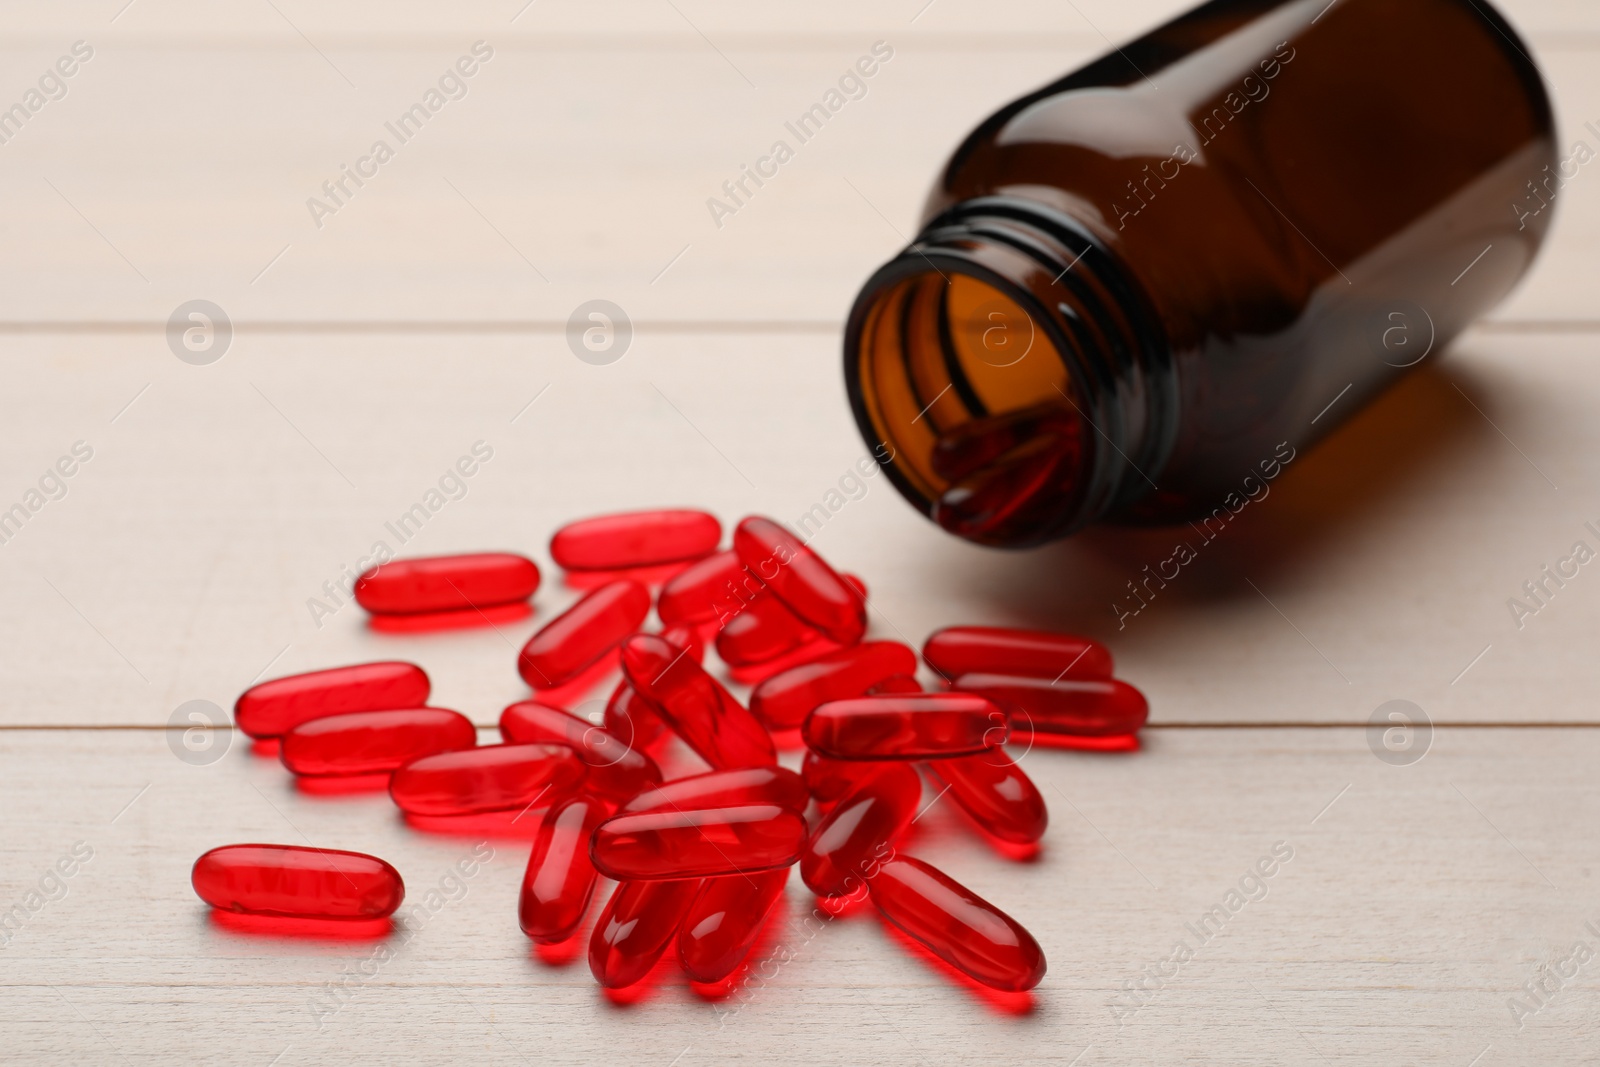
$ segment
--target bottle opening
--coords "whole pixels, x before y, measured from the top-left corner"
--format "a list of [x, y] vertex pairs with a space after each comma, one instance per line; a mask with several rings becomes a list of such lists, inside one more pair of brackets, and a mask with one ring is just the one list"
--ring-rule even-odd
[[858, 420], [882, 447], [879, 453], [903, 492], [942, 527], [968, 540], [1010, 548], [1060, 537], [1075, 511], [1088, 443], [1073, 375], [1041, 317], [997, 285], [948, 265], [928, 270], [914, 271], [865, 295], [851, 323], [857, 372], [852, 376]]

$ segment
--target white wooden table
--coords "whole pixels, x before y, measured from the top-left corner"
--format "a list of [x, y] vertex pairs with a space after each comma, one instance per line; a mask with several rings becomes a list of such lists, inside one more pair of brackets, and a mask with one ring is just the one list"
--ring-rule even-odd
[[[1017, 916], [1044, 944], [1051, 970], [1023, 1015], [975, 994], [907, 955], [867, 913], [806, 927], [811, 901], [796, 882], [755, 979], [732, 999], [711, 1003], [672, 979], [631, 1007], [601, 997], [582, 962], [553, 967], [533, 955], [513, 916], [526, 842], [494, 840], [494, 858], [399, 935], [393, 961], [364, 969], [374, 945], [255, 937], [214, 923], [187, 883], [192, 859], [216, 843], [267, 839], [373, 851], [397, 864], [418, 903], [478, 841], [409, 831], [384, 796], [311, 797], [222, 730], [213, 763], [179, 760], [166, 724], [185, 701], [230, 702], [255, 678], [373, 658], [414, 658], [434, 676], [436, 700], [488, 724], [525, 690], [512, 669], [515, 646], [574, 596], [551, 567], [533, 618], [491, 628], [412, 636], [373, 632], [353, 605], [318, 618], [307, 603], [363, 557], [475, 442], [494, 453], [403, 550], [519, 549], [541, 559], [551, 530], [576, 515], [662, 503], [795, 518], [823, 499], [864, 452], [842, 399], [838, 326], [860, 280], [908, 237], [934, 170], [965, 130], [995, 107], [1176, 12], [1171, 0], [832, 1], [779, 11], [699, 1], [423, 3], [115, 1], [7, 6], [0, 29], [0, 107], [19, 99], [80, 40], [94, 52], [0, 149], [0, 510], [17, 503], [76, 442], [93, 453], [0, 549], [0, 1060], [153, 1063], [914, 1063], [1591, 1063], [1600, 962], [1573, 960], [1575, 942], [1600, 953], [1599, 729], [1600, 570], [1586, 566], [1520, 627], [1506, 603], [1600, 524], [1600, 368], [1593, 359], [1600, 172], [1581, 171], [1534, 275], [1490, 320], [1295, 466], [1147, 610], [1119, 630], [1109, 606], [1128, 579], [1171, 551], [1169, 532], [1097, 531], [1033, 553], [995, 554], [950, 540], [912, 512], [880, 477], [833, 514], [815, 544], [872, 586], [875, 633], [916, 643], [938, 625], [980, 621], [1061, 627], [1105, 638], [1153, 708], [1139, 754], [1027, 753], [1053, 815], [1041, 858], [1017, 865], [971, 839], [941, 800], [907, 845]], [[1563, 138], [1600, 147], [1600, 10], [1586, 0], [1506, 0], [1553, 85]], [[894, 49], [866, 90], [719, 228], [705, 205], [878, 40]], [[318, 228], [307, 205], [480, 40], [494, 54]], [[600, 367], [575, 359], [563, 334], [572, 309], [594, 298], [625, 308], [635, 332], [623, 359]], [[169, 351], [164, 324], [188, 300], [215, 302], [234, 326], [222, 359], [190, 366]], [[1420, 761], [1385, 763], [1372, 750], [1368, 716], [1394, 698], [1415, 702], [1434, 724]], [[1189, 929], [1276, 846], [1294, 855], [1203, 945]]]

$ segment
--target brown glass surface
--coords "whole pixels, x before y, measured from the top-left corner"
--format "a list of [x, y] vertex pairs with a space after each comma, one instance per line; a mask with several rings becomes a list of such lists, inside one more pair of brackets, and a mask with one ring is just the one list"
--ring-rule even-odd
[[1095, 519], [1170, 521], [1210, 512], [1339, 424], [1503, 297], [1528, 268], [1553, 212], [1524, 215], [1554, 159], [1550, 109], [1537, 71], [1510, 29], [1483, 0], [1218, 0], [995, 113], [958, 148], [930, 197], [919, 241], [867, 283], [846, 331], [846, 374], [858, 420], [904, 494], [948, 529], [985, 544], [1022, 545], [1059, 537]]

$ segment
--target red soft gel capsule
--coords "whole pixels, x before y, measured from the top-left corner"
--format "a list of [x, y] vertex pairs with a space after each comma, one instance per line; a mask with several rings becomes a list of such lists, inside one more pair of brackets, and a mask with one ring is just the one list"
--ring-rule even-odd
[[684, 970], [692, 980], [704, 983], [720, 982], [740, 966], [755, 944], [767, 915], [783, 892], [790, 871], [786, 868], [746, 875], [736, 875], [705, 879], [684, 918], [678, 936], [679, 958]]
[[539, 944], [556, 944], [566, 941], [578, 930], [588, 909], [597, 878], [589, 853], [589, 840], [595, 828], [609, 815], [609, 805], [596, 797], [577, 797], [550, 808], [541, 824], [524, 874], [519, 897], [519, 924], [526, 935]]
[[799, 813], [804, 811], [808, 801], [806, 782], [793, 771], [774, 765], [713, 772], [673, 780], [638, 795], [623, 805], [622, 812], [627, 813], [659, 809], [672, 810], [708, 809], [757, 805], [776, 805]]
[[832, 804], [855, 789], [885, 764], [880, 762], [833, 759], [808, 749], [802, 762], [802, 778], [810, 795], [824, 806]]
[[992, 674], [967, 674], [958, 676], [952, 683], [952, 689], [985, 696], [1006, 711], [1013, 730], [1020, 739], [1032, 733], [1097, 737], [1133, 734], [1147, 723], [1149, 707], [1142, 693], [1131, 685], [1116, 679], [1054, 681]]
[[799, 726], [813, 709], [826, 702], [865, 695], [874, 687], [896, 676], [912, 674], [916, 668], [916, 655], [907, 645], [891, 641], [874, 641], [838, 650], [765, 679], [751, 693], [749, 710], [772, 729], [791, 729]]
[[612, 798], [625, 799], [660, 784], [662, 776], [658, 766], [649, 756], [599, 727], [564, 710], [534, 701], [522, 701], [505, 708], [498, 722], [504, 740], [513, 743], [553, 742], [570, 746], [588, 767], [584, 788]]
[[776, 522], [758, 515], [745, 518], [735, 530], [733, 542], [740, 559], [761, 582], [765, 583], [797, 617], [841, 645], [857, 644], [866, 631], [866, 612], [864, 598], [817, 555]]
[[387, 661], [361, 664], [294, 675], [259, 683], [241, 694], [234, 707], [235, 722], [244, 733], [255, 738], [278, 737], [302, 723], [324, 716], [353, 712], [425, 706], [431, 688], [427, 674], [419, 667], [407, 662]]
[[588, 956], [591, 972], [601, 986], [612, 989], [627, 988], [645, 978], [679, 930], [683, 919], [700, 888], [698, 881], [662, 881], [625, 882], [618, 885], [597, 922], [591, 937]]
[[623, 679], [617, 685], [607, 702], [603, 715], [603, 724], [607, 732], [632, 747], [642, 749], [654, 744], [665, 732], [665, 725], [627, 680]]
[[663, 626], [688, 625], [695, 626], [716, 622], [736, 613], [745, 602], [762, 590], [762, 586], [746, 569], [735, 552], [728, 550], [715, 553], [686, 567], [663, 585], [658, 598], [657, 611]]
[[884, 766], [840, 800], [813, 832], [800, 858], [802, 880], [814, 892], [823, 897], [841, 896], [858, 890], [889, 852], [888, 847], [916, 818], [921, 795], [921, 778], [908, 764]]
[[697, 627], [684, 624], [667, 625], [658, 635], [670, 644], [687, 652], [690, 657], [698, 663], [703, 663], [706, 644]]
[[393, 560], [362, 572], [352, 589], [357, 602], [371, 614], [413, 614], [493, 607], [525, 601], [537, 590], [541, 575], [534, 561], [514, 553], [478, 553]]
[[1005, 714], [991, 701], [973, 693], [933, 693], [863, 697], [826, 703], [813, 710], [802, 725], [806, 745], [823, 755], [846, 760], [925, 760], [976, 754], [1005, 743], [1008, 733]]
[[440, 752], [471, 748], [477, 745], [477, 728], [464, 716], [452, 710], [437, 708], [413, 708], [349, 713], [310, 720], [283, 734], [279, 759], [293, 773], [303, 776], [346, 776], [387, 773], [424, 756]]
[[517, 664], [519, 673], [528, 684], [537, 689], [556, 688], [578, 676], [639, 627], [649, 613], [651, 600], [648, 588], [635, 581], [623, 579], [597, 587], [533, 635], [521, 650]]
[[598, 872], [620, 881], [699, 878], [784, 868], [795, 862], [806, 839], [805, 822], [796, 812], [776, 804], [702, 809], [656, 809], [617, 815], [598, 826], [591, 841], [591, 854]]
[[1000, 748], [978, 755], [930, 762], [927, 766], [936, 779], [948, 788], [949, 794], [983, 831], [1005, 842], [1020, 845], [1033, 844], [1041, 839], [1048, 824], [1046, 805], [1036, 786], [1016, 763]]
[[221, 910], [254, 915], [331, 920], [370, 920], [386, 918], [398, 908], [404, 897], [404, 883], [395, 868], [380, 858], [357, 852], [271, 844], [236, 844], [215, 848], [201, 855], [193, 866], [191, 880], [196, 893], [209, 905]]
[[866, 691], [866, 695], [885, 695], [923, 693], [924, 689], [920, 682], [912, 675], [907, 674], [892, 676], [879, 683], [875, 684]]
[[559, 529], [550, 542], [550, 554], [557, 564], [568, 570], [612, 570], [650, 566], [699, 558], [715, 550], [721, 538], [721, 524], [715, 516], [699, 510], [668, 509], [609, 514], [573, 522]]
[[624, 673], [635, 690], [681, 739], [714, 769], [775, 764], [777, 756], [770, 736], [755, 717], [688, 655], [656, 635], [639, 634], [624, 642], [621, 657]]
[[912, 857], [900, 856], [883, 863], [869, 883], [872, 899], [885, 918], [948, 963], [984, 985], [1006, 992], [1024, 992], [1036, 986], [1046, 971], [1046, 962], [1039, 944], [1021, 925], [997, 908], [931, 865]]
[[390, 794], [397, 806], [409, 814], [424, 816], [450, 816], [530, 808], [539, 803], [551, 805], [574, 793], [584, 777], [586, 767], [570, 746], [542, 743], [493, 745], [423, 757], [396, 771], [390, 781]]
[[1111, 678], [1113, 671], [1112, 656], [1106, 647], [1088, 638], [1034, 630], [976, 626], [958, 626], [937, 631], [928, 638], [923, 647], [923, 657], [934, 670], [947, 679], [970, 673], [1006, 674], [1055, 680], [1060, 678], [1093, 679]]
[[719, 657], [731, 667], [751, 666], [768, 662], [797, 649], [817, 636], [770, 592], [764, 592], [753, 598], [718, 631], [715, 642]]

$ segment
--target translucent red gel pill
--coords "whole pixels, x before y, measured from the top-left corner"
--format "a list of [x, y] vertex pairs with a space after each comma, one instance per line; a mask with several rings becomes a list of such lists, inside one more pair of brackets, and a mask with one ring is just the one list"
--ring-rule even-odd
[[737, 667], [766, 663], [798, 648], [817, 635], [770, 592], [763, 592], [747, 602], [737, 614], [727, 621], [716, 637], [715, 643], [719, 657], [730, 666]]
[[912, 675], [896, 675], [872, 686], [866, 691], [866, 695], [882, 695], [924, 693], [923, 685]]
[[591, 854], [598, 872], [618, 880], [684, 879], [753, 872], [785, 867], [796, 861], [806, 837], [805, 821], [793, 811], [775, 804], [701, 809], [656, 809], [620, 814], [599, 825], [591, 841]]
[[764, 920], [783, 891], [789, 875], [788, 867], [754, 874], [709, 878], [704, 881], [685, 915], [678, 936], [679, 958], [684, 970], [693, 981], [715, 984], [730, 975], [748, 956], [760, 933]]
[[703, 663], [706, 644], [697, 627], [684, 624], [667, 625], [658, 635], [665, 641], [685, 651], [698, 663]]
[[744, 602], [761, 590], [761, 583], [747, 573], [736, 552], [729, 550], [715, 553], [686, 567], [663, 585], [658, 598], [657, 613], [663, 625], [698, 625], [715, 622], [737, 612]]
[[617, 684], [606, 705], [603, 715], [603, 724], [606, 731], [632, 747], [641, 749], [654, 744], [666, 731], [665, 725], [627, 680], [623, 679]]
[[715, 516], [699, 510], [667, 509], [610, 514], [577, 521], [564, 526], [555, 533], [550, 543], [551, 556], [559, 566], [569, 570], [610, 570], [649, 566], [698, 558], [715, 550], [721, 538], [721, 524]]
[[678, 930], [689, 907], [701, 886], [695, 880], [624, 882], [618, 885], [596, 924], [590, 941], [588, 957], [591, 971], [597, 981], [606, 988], [619, 989], [633, 985], [644, 978], [659, 959]]
[[1003, 744], [1007, 738], [1006, 716], [995, 704], [979, 695], [962, 692], [861, 697], [825, 703], [811, 712], [802, 727], [806, 745], [823, 755], [848, 760], [922, 760], [975, 754]]
[[1116, 679], [1051, 681], [992, 674], [964, 674], [953, 679], [952, 689], [987, 697], [1007, 712], [1014, 732], [1020, 737], [1033, 733], [1090, 736], [1109, 736], [1135, 733], [1146, 724], [1149, 707], [1142, 693], [1127, 683]]
[[491, 607], [523, 601], [532, 596], [540, 582], [540, 572], [533, 561], [514, 553], [477, 553], [394, 560], [362, 572], [352, 589], [357, 602], [372, 614], [411, 614]]
[[1016, 921], [939, 870], [916, 858], [901, 855], [883, 864], [869, 883], [871, 898], [886, 918], [942, 959], [984, 985], [1004, 991], [1019, 992], [1034, 988], [1047, 970], [1043, 951], [1031, 935]]
[[713, 772], [672, 780], [636, 796], [621, 808], [624, 813], [661, 809], [670, 810], [707, 809], [756, 805], [776, 805], [799, 813], [804, 811], [808, 801], [807, 787], [801, 776], [785, 768], [774, 765]]
[[1054, 680], [1058, 678], [1087, 679], [1110, 678], [1114, 670], [1110, 651], [1099, 643], [1084, 637], [1033, 630], [975, 626], [958, 626], [936, 631], [924, 644], [923, 657], [943, 678], [950, 679], [969, 673], [1008, 674]]
[[277, 737], [304, 722], [324, 716], [353, 712], [425, 706], [431, 688], [427, 674], [419, 667], [407, 662], [383, 661], [317, 671], [275, 679], [252, 686], [239, 696], [234, 707], [235, 722], [244, 733], [257, 738]]
[[755, 687], [750, 696], [750, 711], [771, 728], [784, 729], [798, 727], [812, 710], [822, 703], [864, 695], [872, 688], [898, 675], [909, 675], [916, 670], [916, 655], [907, 645], [890, 641], [873, 641], [836, 651], [768, 678]]
[[837, 760], [808, 749], [804, 757], [802, 767], [802, 777], [808, 791], [820, 804], [825, 806], [833, 803], [852, 791], [884, 765], [882, 762]]
[[571, 747], [561, 744], [538, 743], [493, 745], [423, 757], [394, 772], [389, 791], [396, 805], [409, 814], [427, 816], [448, 816], [529, 808], [537, 804], [551, 805], [574, 793], [584, 777], [586, 767]]
[[371, 920], [389, 917], [403, 901], [405, 887], [397, 870], [382, 859], [358, 852], [271, 844], [237, 844], [214, 848], [196, 859], [191, 878], [194, 890], [207, 904], [222, 910], [257, 915], [336, 920]]
[[537, 943], [554, 944], [566, 941], [577, 931], [588, 908], [597, 878], [589, 853], [589, 841], [593, 831], [610, 812], [606, 802], [596, 797], [576, 797], [551, 807], [545, 815], [532, 849], [519, 894], [519, 923], [524, 933]]
[[866, 608], [861, 594], [841, 578], [829, 565], [776, 522], [760, 516], [752, 516], [741, 521], [734, 533], [734, 547], [744, 565], [774, 592], [794, 614], [832, 640], [844, 645], [856, 644], [866, 631]]
[[889, 853], [886, 848], [907, 828], [917, 813], [921, 795], [921, 779], [908, 764], [884, 766], [841, 799], [820, 823], [809, 839], [800, 858], [801, 877], [807, 886], [822, 897], [840, 896], [858, 890], [875, 871], [878, 863]]
[[528, 684], [536, 689], [555, 688], [573, 679], [596, 662], [628, 635], [637, 631], [649, 612], [651, 605], [649, 590], [637, 581], [622, 579], [597, 587], [533, 635], [521, 650], [517, 664], [519, 673]]
[[657, 635], [638, 634], [624, 642], [621, 657], [624, 673], [635, 690], [684, 742], [715, 769], [775, 764], [776, 754], [769, 734], [756, 718], [693, 659]]
[[649, 756], [606, 731], [561, 709], [533, 701], [522, 701], [504, 708], [499, 723], [502, 738], [511, 743], [551, 742], [569, 745], [588, 767], [584, 788], [617, 799], [626, 799], [657, 785], [663, 780], [658, 766]]
[[348, 776], [391, 772], [421, 757], [440, 752], [470, 748], [477, 744], [477, 732], [471, 721], [456, 711], [438, 708], [413, 708], [349, 713], [310, 720], [284, 733], [279, 753], [281, 761], [293, 773], [304, 776]]
[[948, 788], [949, 794], [980, 828], [1003, 841], [1023, 845], [1034, 843], [1041, 839], [1048, 824], [1047, 808], [1036, 786], [1003, 750], [996, 749], [979, 755], [930, 762], [927, 766], [938, 781]]

